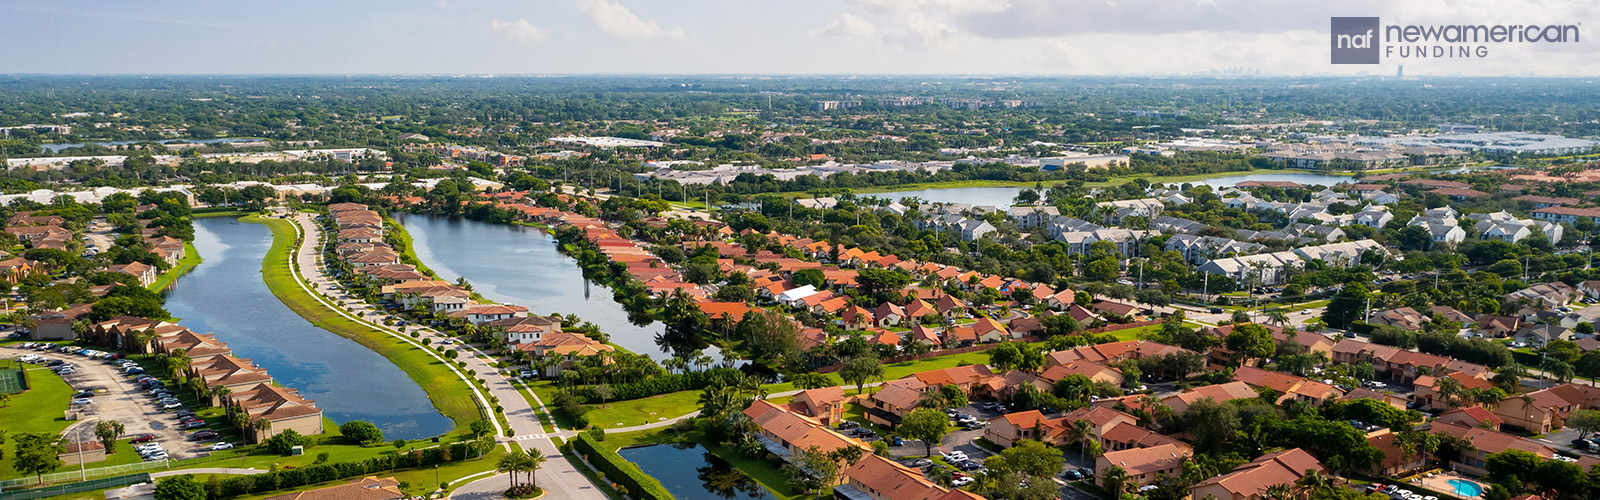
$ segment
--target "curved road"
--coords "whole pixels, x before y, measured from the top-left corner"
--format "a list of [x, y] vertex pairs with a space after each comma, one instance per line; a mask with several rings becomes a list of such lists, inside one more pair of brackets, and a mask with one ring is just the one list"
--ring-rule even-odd
[[[497, 440], [508, 446], [514, 441], [530, 453], [541, 453], [548, 458], [538, 475], [540, 485], [557, 498], [580, 500], [607, 500], [606, 496], [564, 458], [538, 420], [535, 410], [516, 388], [490, 364], [491, 360], [475, 348], [463, 347], [479, 355], [459, 357], [476, 376], [484, 380], [489, 391], [502, 407], [514, 437], [498, 436]], [[409, 332], [416, 332], [436, 345], [449, 338], [432, 329], [423, 327], [402, 327], [400, 332], [367, 319], [384, 315], [382, 311], [360, 301], [329, 297], [329, 288], [334, 282], [325, 275], [320, 260], [319, 241], [320, 227], [309, 214], [298, 213], [291, 215], [304, 236], [294, 262], [296, 268], [325, 302], [336, 304], [347, 311], [366, 314], [348, 314], [367, 326], [409, 339]], [[451, 498], [499, 498], [499, 493], [509, 487], [508, 475], [497, 475], [469, 483], [458, 488]]]

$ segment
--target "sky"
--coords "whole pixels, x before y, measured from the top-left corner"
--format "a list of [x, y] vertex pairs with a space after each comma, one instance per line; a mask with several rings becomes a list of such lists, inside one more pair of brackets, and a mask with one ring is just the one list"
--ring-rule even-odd
[[[1600, 75], [1600, 51], [1583, 22], [1600, 19], [1600, 2], [1589, 0], [605, 0], [207, 0], [0, 0], [0, 41], [7, 49], [0, 61], [0, 73], [145, 74], [821, 74], [1167, 75], [1245, 72], [1264, 75], [1393, 74], [1401, 63], [1407, 75]], [[1386, 24], [1578, 24], [1581, 35], [1577, 44], [1492, 44], [1487, 58], [1389, 61], [1376, 65], [1329, 64], [1329, 16], [1377, 16]]]

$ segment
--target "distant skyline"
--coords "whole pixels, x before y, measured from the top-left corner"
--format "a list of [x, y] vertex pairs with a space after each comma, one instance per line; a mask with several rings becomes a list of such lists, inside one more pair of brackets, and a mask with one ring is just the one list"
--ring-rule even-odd
[[[8, 48], [0, 73], [149, 74], [867, 74], [1176, 75], [1218, 72], [1270, 75], [1393, 75], [1402, 63], [1406, 75], [1524, 76], [1600, 75], [1600, 54], [1583, 22], [1600, 18], [1600, 2], [1512, 0], [1300, 1], [1274, 0], [901, 0], [351, 0], [243, 2], [68, 0], [0, 0], [0, 39]], [[1377, 16], [1386, 23], [1578, 24], [1580, 43], [1491, 45], [1488, 58], [1388, 61], [1379, 65], [1330, 65], [1329, 16]]]

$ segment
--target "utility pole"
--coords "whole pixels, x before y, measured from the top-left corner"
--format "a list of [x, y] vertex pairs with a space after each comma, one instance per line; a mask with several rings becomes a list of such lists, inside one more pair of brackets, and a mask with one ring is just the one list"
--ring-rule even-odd
[[1202, 301], [1208, 303], [1209, 303], [1208, 295], [1209, 277], [1209, 272], [1203, 273], [1203, 282]]
[[1523, 280], [1525, 283], [1528, 279], [1528, 268], [1529, 256], [1525, 255], [1524, 260], [1523, 270], [1524, 270], [1523, 276]]
[[1370, 296], [1366, 299], [1366, 305], [1364, 309], [1364, 317], [1363, 322], [1368, 322], [1370, 318], [1371, 299]]

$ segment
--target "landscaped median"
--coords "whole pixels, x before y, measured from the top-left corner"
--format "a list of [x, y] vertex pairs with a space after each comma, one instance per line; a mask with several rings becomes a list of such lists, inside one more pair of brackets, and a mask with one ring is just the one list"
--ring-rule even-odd
[[445, 360], [433, 357], [428, 351], [407, 339], [386, 333], [340, 314], [314, 296], [298, 282], [291, 268], [292, 250], [299, 237], [295, 222], [287, 220], [253, 215], [241, 218], [242, 221], [267, 225], [274, 234], [273, 243], [262, 264], [263, 278], [274, 295], [295, 312], [317, 326], [351, 339], [380, 354], [398, 366], [424, 390], [441, 413], [454, 421], [458, 430], [474, 420], [489, 417], [476, 401], [475, 389], [455, 373]]

